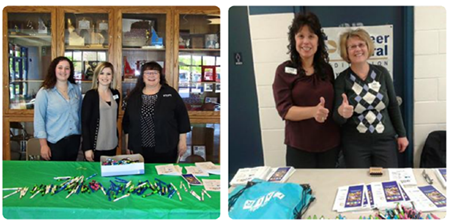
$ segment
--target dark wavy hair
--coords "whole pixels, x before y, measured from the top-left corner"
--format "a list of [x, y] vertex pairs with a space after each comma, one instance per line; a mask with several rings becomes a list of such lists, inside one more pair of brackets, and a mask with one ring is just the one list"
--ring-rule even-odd
[[141, 93], [145, 86], [145, 84], [143, 78], [144, 71], [149, 70], [156, 70], [159, 72], [160, 76], [160, 84], [163, 85], [167, 85], [167, 81], [164, 74], [163, 73], [163, 69], [160, 64], [159, 64], [155, 61], [150, 61], [152, 62], [148, 62], [141, 66], [141, 69], [140, 74], [138, 77], [137, 82], [135, 86], [132, 90], [127, 98], [130, 97], [135, 94], [140, 93]]
[[315, 71], [317, 71], [322, 79], [326, 79], [327, 76], [325, 70], [329, 61], [329, 57], [326, 46], [325, 41], [325, 34], [323, 33], [321, 25], [317, 16], [310, 12], [305, 13], [307, 14], [298, 13], [292, 21], [292, 23], [289, 29], [289, 44], [287, 47], [289, 50], [290, 57], [292, 65], [297, 68], [300, 68], [302, 72], [302, 75], [305, 75], [305, 71], [302, 68], [302, 60], [299, 53], [296, 49], [296, 42], [295, 37], [298, 32], [305, 26], [306, 26], [314, 33], [318, 36], [318, 47], [317, 51], [314, 56], [313, 64]]
[[53, 89], [56, 84], [57, 80], [55, 71], [58, 64], [62, 61], [68, 61], [70, 66], [70, 75], [68, 79], [68, 82], [75, 84], [74, 73], [74, 66], [72, 61], [66, 57], [61, 56], [56, 58], [50, 63], [47, 74], [43, 82], [41, 87], [45, 89]]

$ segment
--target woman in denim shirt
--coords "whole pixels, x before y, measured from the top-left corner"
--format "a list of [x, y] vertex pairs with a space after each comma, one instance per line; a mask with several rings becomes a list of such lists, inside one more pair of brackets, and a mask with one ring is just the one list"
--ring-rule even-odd
[[80, 123], [82, 98], [79, 86], [75, 84], [74, 75], [74, 67], [72, 62], [66, 57], [57, 57], [51, 63], [49, 67], [48, 73], [40, 89], [37, 94], [35, 103], [34, 120], [34, 136], [40, 140], [41, 152], [41, 157], [46, 160], [61, 161], [75, 161], [78, 155], [78, 151], [80, 147], [81, 121]]

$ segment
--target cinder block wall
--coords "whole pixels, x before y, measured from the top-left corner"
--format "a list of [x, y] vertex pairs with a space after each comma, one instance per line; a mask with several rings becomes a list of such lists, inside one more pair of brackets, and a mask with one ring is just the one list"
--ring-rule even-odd
[[410, 143], [414, 145], [414, 167], [419, 167], [420, 156], [426, 139], [429, 133], [436, 130], [446, 130], [446, 9], [443, 7], [415, 7], [414, 11], [415, 17], [415, 34], [414, 38], [415, 42], [414, 49], [414, 141]]

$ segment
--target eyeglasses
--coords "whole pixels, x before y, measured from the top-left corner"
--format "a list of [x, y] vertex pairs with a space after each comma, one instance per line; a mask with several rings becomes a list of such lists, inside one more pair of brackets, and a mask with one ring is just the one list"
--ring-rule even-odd
[[354, 45], [348, 46], [348, 50], [356, 50], [358, 46], [361, 50], [362, 49], [366, 47], [366, 44], [362, 43], [361, 43], [357, 45]]
[[150, 75], [154, 76], [159, 75], [159, 72], [157, 71], [144, 71], [144, 75]]
[[433, 179], [431, 178], [430, 177], [426, 172], [426, 170], [423, 170], [422, 175], [428, 184], [433, 184]]

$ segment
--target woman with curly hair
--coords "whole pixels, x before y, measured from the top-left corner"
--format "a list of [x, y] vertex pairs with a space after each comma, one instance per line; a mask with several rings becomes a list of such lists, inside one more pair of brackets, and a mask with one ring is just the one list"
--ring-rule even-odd
[[321, 29], [321, 25], [316, 15], [312, 13], [296, 15], [289, 29], [289, 48], [290, 59], [277, 67], [273, 88], [273, 92], [278, 113], [285, 122], [285, 142], [287, 146], [286, 165], [298, 168], [335, 168], [339, 152], [340, 138], [339, 128], [329, 116], [334, 107], [334, 75], [332, 67], [328, 63], [329, 59], [325, 43], [325, 36]]

